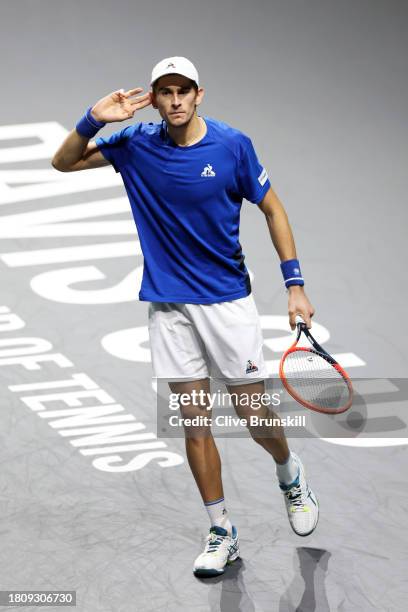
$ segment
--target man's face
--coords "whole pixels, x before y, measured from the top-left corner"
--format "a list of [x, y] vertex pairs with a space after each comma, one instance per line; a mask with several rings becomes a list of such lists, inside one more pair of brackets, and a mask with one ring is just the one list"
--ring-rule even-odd
[[204, 92], [203, 88], [199, 88], [197, 92], [188, 78], [178, 74], [170, 74], [159, 78], [155, 85], [155, 91], [151, 93], [152, 104], [154, 108], [157, 108], [162, 118], [170, 125], [174, 127], [179, 127], [183, 126], [189, 122], [194, 114], [195, 107], [199, 105], [202, 99]]

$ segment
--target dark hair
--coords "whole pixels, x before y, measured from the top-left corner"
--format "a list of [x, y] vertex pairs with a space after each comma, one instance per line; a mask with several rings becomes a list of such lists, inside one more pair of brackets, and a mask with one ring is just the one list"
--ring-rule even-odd
[[[160, 77], [153, 83], [152, 88], [153, 91], [156, 95], [157, 91], [157, 86], [159, 81], [161, 77]], [[190, 79], [189, 78], [190, 84], [195, 90], [197, 94], [198, 91], [198, 86], [196, 82]]]

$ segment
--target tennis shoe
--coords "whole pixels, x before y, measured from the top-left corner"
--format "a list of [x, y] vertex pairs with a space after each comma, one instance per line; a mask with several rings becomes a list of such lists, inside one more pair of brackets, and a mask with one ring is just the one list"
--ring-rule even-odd
[[225, 528], [216, 526], [212, 526], [207, 537], [204, 551], [195, 559], [193, 571], [196, 576], [217, 576], [224, 573], [226, 565], [231, 563], [239, 557], [239, 541], [236, 528], [232, 525], [232, 532], [230, 536]]
[[291, 453], [299, 468], [299, 472], [295, 481], [289, 485], [278, 483], [283, 494], [290, 525], [295, 533], [300, 536], [306, 536], [311, 534], [316, 527], [319, 516], [319, 507], [317, 499], [307, 482], [305, 477], [305, 473], [302, 462], [294, 452]]

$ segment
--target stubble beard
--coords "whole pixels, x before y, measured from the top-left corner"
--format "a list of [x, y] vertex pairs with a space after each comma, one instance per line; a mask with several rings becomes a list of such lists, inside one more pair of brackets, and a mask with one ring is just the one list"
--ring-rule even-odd
[[191, 118], [185, 120], [185, 121], [178, 123], [180, 122], [170, 122], [170, 125], [174, 128], [183, 128], [187, 126], [191, 121], [193, 116], [189, 117]]

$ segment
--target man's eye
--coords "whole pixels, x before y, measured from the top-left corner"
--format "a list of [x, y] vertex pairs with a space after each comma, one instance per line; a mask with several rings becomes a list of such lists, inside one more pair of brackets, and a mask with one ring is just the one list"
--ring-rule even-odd
[[[186, 88], [188, 89], [184, 89], [180, 90], [179, 94], [187, 94], [190, 90], [192, 88]], [[167, 95], [172, 92], [169, 91], [163, 90], [161, 92], [162, 95]]]

